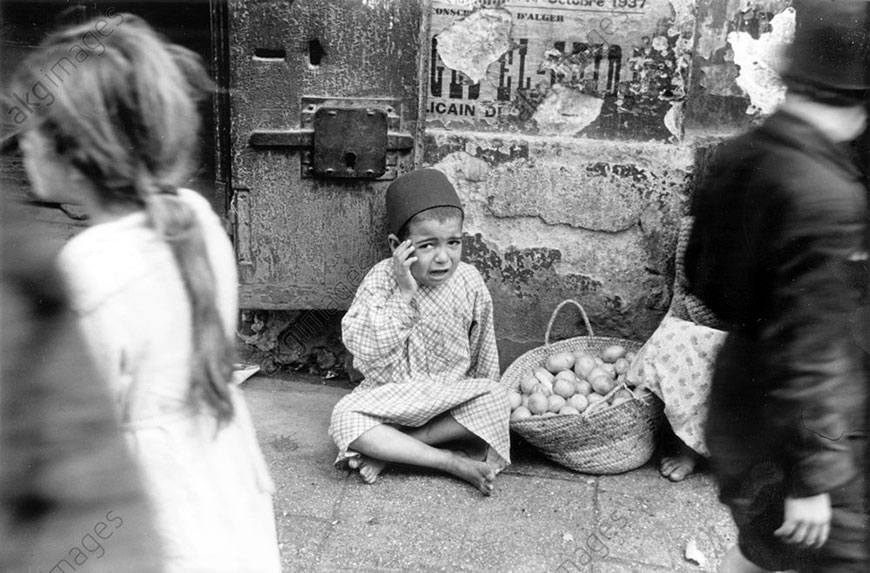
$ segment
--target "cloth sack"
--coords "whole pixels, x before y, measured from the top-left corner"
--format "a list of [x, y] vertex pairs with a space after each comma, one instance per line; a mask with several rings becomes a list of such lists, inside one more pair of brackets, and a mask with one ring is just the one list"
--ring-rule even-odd
[[647, 388], [659, 397], [664, 403], [664, 413], [676, 435], [697, 453], [709, 458], [709, 452], [704, 440], [704, 427], [707, 417], [708, 399], [716, 356], [728, 333], [676, 317], [670, 310], [650, 338], [638, 352], [625, 376], [629, 384]]

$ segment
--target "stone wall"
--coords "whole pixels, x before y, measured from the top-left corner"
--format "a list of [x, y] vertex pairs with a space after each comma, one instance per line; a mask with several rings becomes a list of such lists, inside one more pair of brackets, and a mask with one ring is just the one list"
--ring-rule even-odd
[[[429, 35], [433, 44], [425, 90], [428, 99], [423, 164], [442, 168], [456, 184], [467, 207], [465, 256], [481, 270], [494, 296], [497, 334], [504, 368], [523, 351], [542, 344], [551, 312], [562, 299], [575, 299], [584, 306], [596, 334], [644, 340], [654, 330], [670, 303], [677, 221], [687, 212], [693, 183], [704, 156], [719, 140], [748, 127], [771, 111], [784, 93], [774, 69], [781, 50], [793, 33], [794, 11], [784, 2], [740, 2], [725, 0], [543, 0], [471, 1], [434, 1]], [[568, 310], [555, 322], [552, 339], [586, 334], [578, 312]]]
[[[775, 71], [780, 53], [793, 34], [794, 11], [785, 0], [420, 0], [423, 16], [420, 27], [417, 77], [402, 73], [403, 90], [417, 90], [419, 118], [414, 111], [417, 165], [442, 168], [455, 184], [467, 207], [465, 258], [479, 268], [493, 294], [497, 335], [503, 368], [524, 351], [542, 344], [551, 312], [561, 300], [575, 299], [585, 307], [596, 334], [643, 340], [653, 331], [670, 303], [677, 221], [688, 209], [693, 186], [713, 145], [761, 120], [781, 99], [784, 91]], [[340, 318], [357, 284], [347, 284], [328, 308], [275, 307], [244, 311], [239, 334], [243, 357], [272, 368], [307, 368], [326, 375], [342, 374], [348, 358], [340, 342]], [[6, 52], [0, 67], [5, 78], [50, 19], [36, 20], [28, 3], [7, 4], [2, 38]], [[210, 26], [206, 9], [179, 31], [166, 10], [142, 3], [158, 26], [179, 39], [195, 38], [199, 50], [206, 53], [203, 31]], [[553, 339], [586, 334], [578, 311], [568, 309], [554, 324]], [[309, 66], [310, 55], [284, 45], [285, 58], [303, 58], [307, 75], [326, 74], [337, 46], [325, 43], [322, 69]], [[222, 191], [213, 189], [214, 165], [207, 163], [195, 186], [218, 197]], [[358, 0], [365, 8], [390, 12], [393, 0]], [[299, 8], [294, 2], [266, 3], [261, 9], [290, 11]], [[249, 8], [264, 3], [235, 1], [229, 6]], [[242, 39], [229, 36], [230, 49], [239, 49]], [[238, 103], [247, 91], [229, 93]], [[10, 20], [9, 5], [22, 9]], [[311, 45], [311, 38], [299, 38], [300, 45]]]

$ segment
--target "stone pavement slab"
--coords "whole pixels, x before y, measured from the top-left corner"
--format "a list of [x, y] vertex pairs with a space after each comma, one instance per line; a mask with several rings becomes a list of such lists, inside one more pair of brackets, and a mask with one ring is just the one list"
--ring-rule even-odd
[[[384, 572], [398, 571], [599, 572], [715, 571], [720, 557], [736, 537], [728, 512], [718, 503], [710, 475], [697, 475], [675, 485], [659, 476], [654, 461], [637, 470], [616, 476], [581, 475], [549, 462], [519, 440], [513, 445], [514, 464], [497, 478], [495, 494], [487, 498], [465, 483], [447, 476], [410, 468], [388, 468], [374, 485], [365, 485], [354, 472], [336, 470], [332, 464], [337, 450], [326, 432], [332, 407], [350, 389], [322, 384], [316, 378], [280, 379], [256, 375], [243, 386], [276, 487], [275, 506], [284, 571], [361, 571]], [[690, 541], [700, 550], [704, 564], [688, 561], [684, 554]]]
[[563, 540], [564, 532], [583, 533], [578, 528], [593, 512], [593, 488], [565, 481], [506, 476], [498, 482], [498, 491], [487, 499], [475, 490], [451, 478], [424, 474], [407, 474], [398, 479], [386, 478], [369, 488], [354, 479], [339, 509], [339, 522], [319, 566], [322, 571], [339, 571], [348, 568], [371, 570], [386, 567], [410, 571], [555, 570], [569, 551]]

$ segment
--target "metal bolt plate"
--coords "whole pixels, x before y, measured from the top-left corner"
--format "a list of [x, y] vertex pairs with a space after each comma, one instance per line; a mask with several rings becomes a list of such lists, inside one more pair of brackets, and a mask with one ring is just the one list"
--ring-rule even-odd
[[314, 147], [312, 161], [313, 172], [318, 175], [333, 177], [360, 178], [378, 178], [386, 172], [387, 166], [388, 121], [387, 114], [384, 110], [372, 107], [320, 107], [314, 113], [313, 125], [314, 131]]

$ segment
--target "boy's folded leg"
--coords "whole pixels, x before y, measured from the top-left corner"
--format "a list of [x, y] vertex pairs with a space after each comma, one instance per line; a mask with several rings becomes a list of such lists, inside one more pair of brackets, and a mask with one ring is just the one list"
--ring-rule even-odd
[[503, 388], [496, 383], [492, 383], [495, 387], [491, 391], [452, 410], [451, 414], [457, 422], [463, 425], [487, 444], [484, 460], [497, 474], [510, 465], [510, 441], [509, 428], [510, 406]]
[[486, 443], [481, 441], [482, 443], [477, 444], [465, 443], [457, 450], [471, 459], [478, 461], [485, 461], [489, 458], [491, 447]]
[[420, 427], [440, 415], [448, 412], [461, 424], [489, 446], [486, 461], [496, 472], [500, 471], [509, 464], [509, 406], [506, 395], [500, 385], [492, 381], [468, 379], [448, 385], [434, 386], [425, 382], [414, 382], [403, 384], [391, 384], [370, 388], [356, 390], [340, 400], [333, 410], [329, 432], [340, 449], [336, 464], [340, 467], [346, 464], [346, 458], [353, 457], [352, 450], [348, 450], [351, 443], [370, 429], [380, 424], [387, 424], [408, 427]]

